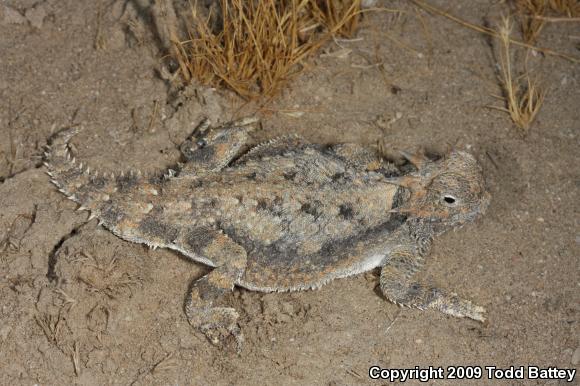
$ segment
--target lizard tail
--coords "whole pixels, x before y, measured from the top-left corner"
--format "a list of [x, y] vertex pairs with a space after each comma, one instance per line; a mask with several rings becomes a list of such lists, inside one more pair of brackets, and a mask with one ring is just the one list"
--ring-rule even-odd
[[102, 218], [103, 204], [110, 201], [120, 186], [132, 185], [142, 178], [139, 174], [131, 172], [127, 175], [122, 174], [116, 177], [112, 174], [108, 175], [93, 172], [81, 162], [77, 162], [70, 150], [69, 141], [79, 130], [75, 128], [59, 132], [53, 138], [45, 154], [45, 165], [48, 169], [47, 173], [51, 178], [52, 183], [64, 194], [70, 199], [80, 204], [79, 210], [89, 210], [92, 217]]

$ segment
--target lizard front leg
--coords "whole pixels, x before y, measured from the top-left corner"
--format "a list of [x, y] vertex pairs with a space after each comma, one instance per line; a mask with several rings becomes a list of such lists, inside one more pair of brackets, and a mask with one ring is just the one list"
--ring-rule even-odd
[[218, 304], [225, 294], [231, 292], [235, 284], [245, 271], [247, 258], [246, 251], [239, 245], [223, 234], [215, 231], [215, 233], [201, 235], [196, 239], [194, 234], [189, 235], [188, 245], [193, 247], [196, 252], [210, 260], [216, 266], [211, 272], [192, 283], [186, 300], [185, 311], [191, 325], [200, 331], [215, 345], [226, 345], [228, 340], [233, 337], [239, 353], [243, 342], [243, 336], [237, 323], [239, 315], [234, 308], [221, 306]]
[[415, 273], [421, 268], [423, 260], [422, 254], [418, 245], [410, 243], [407, 245], [401, 246], [392, 251], [386, 263], [382, 268], [380, 278], [380, 288], [386, 298], [399, 305], [421, 309], [432, 308], [456, 317], [467, 317], [481, 322], [485, 321], [483, 308], [459, 297], [455, 294], [419, 282], [414, 279]]

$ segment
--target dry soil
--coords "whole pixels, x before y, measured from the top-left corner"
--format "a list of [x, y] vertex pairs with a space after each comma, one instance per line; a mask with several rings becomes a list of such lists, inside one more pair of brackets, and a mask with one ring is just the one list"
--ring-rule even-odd
[[[518, 70], [527, 54], [529, 68], [541, 78], [549, 93], [536, 121], [524, 137], [506, 114], [488, 107], [499, 105], [494, 41], [441, 17], [426, 14], [405, 1], [384, 1], [378, 5], [403, 11], [398, 15], [383, 11], [367, 13], [355, 40], [329, 43], [267, 108], [258, 111], [228, 92], [195, 85], [179, 89], [162, 72], [165, 52], [152, 19], [152, 0], [2, 0], [0, 12], [0, 385], [122, 384], [240, 385], [267, 384], [319, 385], [385, 384], [368, 378], [369, 366], [396, 367], [467, 365], [535, 365], [578, 368], [580, 340], [579, 188], [580, 184], [580, 64], [535, 52], [516, 51]], [[160, 170], [175, 163], [179, 156], [177, 146], [204, 116], [220, 121], [255, 113], [262, 119], [262, 129], [254, 135], [255, 142], [294, 131], [314, 142], [358, 142], [372, 146], [381, 141], [387, 149], [468, 149], [482, 162], [493, 199], [486, 215], [475, 223], [437, 239], [423, 272], [425, 279], [457, 292], [488, 309], [488, 324], [448, 317], [435, 312], [399, 308], [379, 296], [377, 272], [332, 282], [317, 291], [265, 295], [237, 288], [227, 302], [241, 311], [246, 343], [241, 355], [220, 351], [191, 329], [182, 310], [189, 283], [208, 269], [167, 250], [153, 250], [123, 241], [91, 221], [51, 185], [42, 165], [42, 147], [54, 131], [76, 125], [84, 129], [72, 140], [80, 160], [101, 171]], [[495, 25], [508, 10], [504, 1], [433, 2], [474, 23]], [[580, 57], [580, 24], [563, 22], [546, 25], [538, 45]], [[556, 381], [520, 381], [522, 384], [552, 384]], [[446, 380], [435, 384], [459, 384]], [[484, 379], [473, 384], [492, 383]]]

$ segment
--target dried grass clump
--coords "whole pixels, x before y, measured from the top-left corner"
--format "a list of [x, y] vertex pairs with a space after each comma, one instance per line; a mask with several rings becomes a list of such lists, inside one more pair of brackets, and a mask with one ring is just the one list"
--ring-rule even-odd
[[542, 18], [545, 14], [548, 7], [547, 5], [548, 1], [546, 0], [515, 0], [516, 9], [520, 20], [520, 24], [524, 41], [528, 43], [535, 43], [541, 31], [544, 26], [545, 22]]
[[577, 0], [549, 0], [549, 6], [552, 10], [560, 15], [563, 15], [569, 17], [580, 17], [580, 2]]
[[511, 24], [509, 18], [504, 18], [501, 26], [499, 32], [501, 44], [500, 55], [500, 64], [501, 72], [499, 77], [503, 93], [503, 98], [506, 103], [506, 107], [494, 107], [510, 114], [512, 121], [526, 134], [530, 125], [534, 120], [544, 100], [545, 93], [531, 77], [527, 67], [522, 76], [514, 79], [512, 72], [512, 67], [510, 53], [510, 46]]
[[307, 1], [308, 12], [317, 23], [325, 28], [326, 31], [330, 31], [334, 35], [338, 35], [347, 38], [352, 37], [358, 28], [361, 0], [342, 0], [338, 1], [334, 0], [320, 0], [316, 1]]
[[550, 13], [554, 15], [570, 18], [580, 16], [580, 1], [576, 0], [513, 0], [520, 22], [523, 37], [525, 42], [530, 43], [536, 42], [538, 37], [544, 26], [545, 22], [553, 19], [547, 16]]
[[212, 13], [206, 18], [202, 18], [192, 5], [192, 21], [195, 28], [189, 31], [190, 39], [183, 42], [176, 42], [175, 56], [180, 66], [181, 73], [187, 83], [194, 78], [206, 85], [229, 88], [248, 100], [275, 94], [294, 75], [300, 70], [300, 64], [330, 38], [337, 36], [351, 36], [356, 29], [360, 12], [360, 0], [220, 0], [219, 10]]

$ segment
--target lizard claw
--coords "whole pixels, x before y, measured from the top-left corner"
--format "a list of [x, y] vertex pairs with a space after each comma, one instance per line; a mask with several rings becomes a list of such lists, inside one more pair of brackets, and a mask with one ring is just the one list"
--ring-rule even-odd
[[479, 306], [476, 305], [468, 301], [465, 302], [469, 303], [465, 305], [464, 310], [464, 317], [465, 317], [484, 323], [486, 320], [485, 315], [486, 311], [483, 307]]

